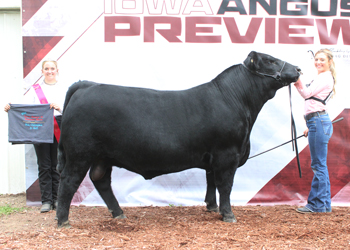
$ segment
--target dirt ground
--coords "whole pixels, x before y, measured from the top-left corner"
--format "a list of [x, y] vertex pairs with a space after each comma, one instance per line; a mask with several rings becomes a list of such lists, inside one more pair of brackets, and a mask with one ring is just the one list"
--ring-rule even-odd
[[0, 195], [0, 207], [8, 204], [13, 207], [25, 207], [24, 211], [0, 217], [0, 249], [350, 249], [350, 207], [334, 207], [332, 213], [322, 214], [300, 214], [295, 211], [295, 206], [236, 206], [233, 210], [238, 221], [237, 223], [223, 223], [219, 214], [207, 212], [205, 206], [196, 206], [186, 207], [178, 206], [156, 207], [124, 207], [123, 210], [128, 219], [118, 220], [112, 218], [106, 207], [71, 206], [70, 221], [72, 228], [68, 229], [56, 229], [55, 210], [41, 215], [39, 207], [27, 207], [25, 201], [25, 193], [16, 195]]

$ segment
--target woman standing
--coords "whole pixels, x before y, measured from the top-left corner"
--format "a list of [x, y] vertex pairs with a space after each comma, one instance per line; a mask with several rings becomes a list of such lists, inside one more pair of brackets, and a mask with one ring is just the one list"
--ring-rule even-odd
[[[40, 188], [42, 205], [41, 210], [42, 213], [47, 212], [57, 207], [57, 194], [60, 176], [56, 169], [57, 163], [57, 152], [58, 140], [54, 137], [54, 143], [46, 143], [34, 144], [35, 151], [37, 156], [39, 184]], [[49, 103], [51, 109], [53, 108], [56, 122], [60, 127], [63, 106], [66, 90], [63, 86], [59, 85], [57, 80], [58, 72], [57, 62], [53, 60], [47, 60], [42, 63], [42, 73], [45, 79], [41, 83], [31, 88], [24, 97], [24, 103], [29, 104], [41, 104], [44, 98]], [[5, 107], [6, 112], [11, 109], [8, 103]], [[38, 94], [38, 88], [40, 92]]]
[[334, 86], [336, 82], [336, 75], [332, 52], [327, 49], [320, 49], [315, 55], [315, 59], [314, 63], [318, 73], [315, 79], [309, 84], [304, 84], [299, 80], [294, 84], [300, 94], [305, 100], [304, 110], [307, 127], [303, 134], [308, 137], [311, 159], [311, 167], [314, 173], [307, 204], [305, 207], [297, 208], [297, 212], [303, 213], [322, 212], [331, 212], [331, 196], [329, 176], [327, 162], [328, 142], [333, 132], [333, 127], [327, 111], [326, 103], [335, 91]]

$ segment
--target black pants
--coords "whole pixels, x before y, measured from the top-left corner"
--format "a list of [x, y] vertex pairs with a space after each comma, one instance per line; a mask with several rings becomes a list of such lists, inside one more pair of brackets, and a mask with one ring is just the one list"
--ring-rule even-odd
[[[37, 158], [39, 183], [41, 194], [41, 199], [43, 205], [47, 203], [52, 204], [57, 200], [57, 195], [59, 183], [60, 176], [57, 170], [57, 151], [58, 143], [55, 137], [54, 139], [54, 143], [48, 143], [34, 144], [34, 146]], [[56, 120], [60, 128], [61, 122], [61, 116], [56, 116]]]

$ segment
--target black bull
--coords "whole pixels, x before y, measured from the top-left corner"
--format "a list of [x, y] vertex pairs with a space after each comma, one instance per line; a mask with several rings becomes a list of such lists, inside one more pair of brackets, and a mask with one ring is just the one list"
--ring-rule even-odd
[[[58, 226], [69, 226], [68, 217], [71, 200], [89, 169], [91, 180], [114, 217], [121, 218], [125, 217], [111, 189], [111, 175], [112, 165], [140, 174], [147, 180], [160, 175], [177, 172], [192, 168], [198, 168], [206, 170], [207, 188], [205, 200], [208, 210], [220, 212], [225, 222], [235, 222], [236, 220], [230, 206], [230, 195], [236, 170], [246, 162], [250, 151], [250, 133], [258, 114], [266, 102], [273, 97], [278, 89], [298, 80], [300, 69], [290, 64], [265, 54], [255, 52], [251, 52], [242, 64], [231, 66], [209, 82], [183, 91], [165, 91], [100, 84], [84, 81], [73, 84], [67, 92], [63, 114], [61, 136], [58, 152], [58, 169], [61, 174], [57, 210]], [[216, 188], [219, 193], [219, 210], [216, 201]]]

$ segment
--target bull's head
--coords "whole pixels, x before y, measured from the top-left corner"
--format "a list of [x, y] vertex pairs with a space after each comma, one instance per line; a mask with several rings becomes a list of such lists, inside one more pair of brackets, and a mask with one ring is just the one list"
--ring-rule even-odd
[[300, 68], [266, 54], [256, 52], [252, 51], [245, 60], [243, 64], [245, 67], [253, 73], [259, 75], [266, 77], [271, 77], [280, 82], [285, 86], [297, 81], [301, 73]]

